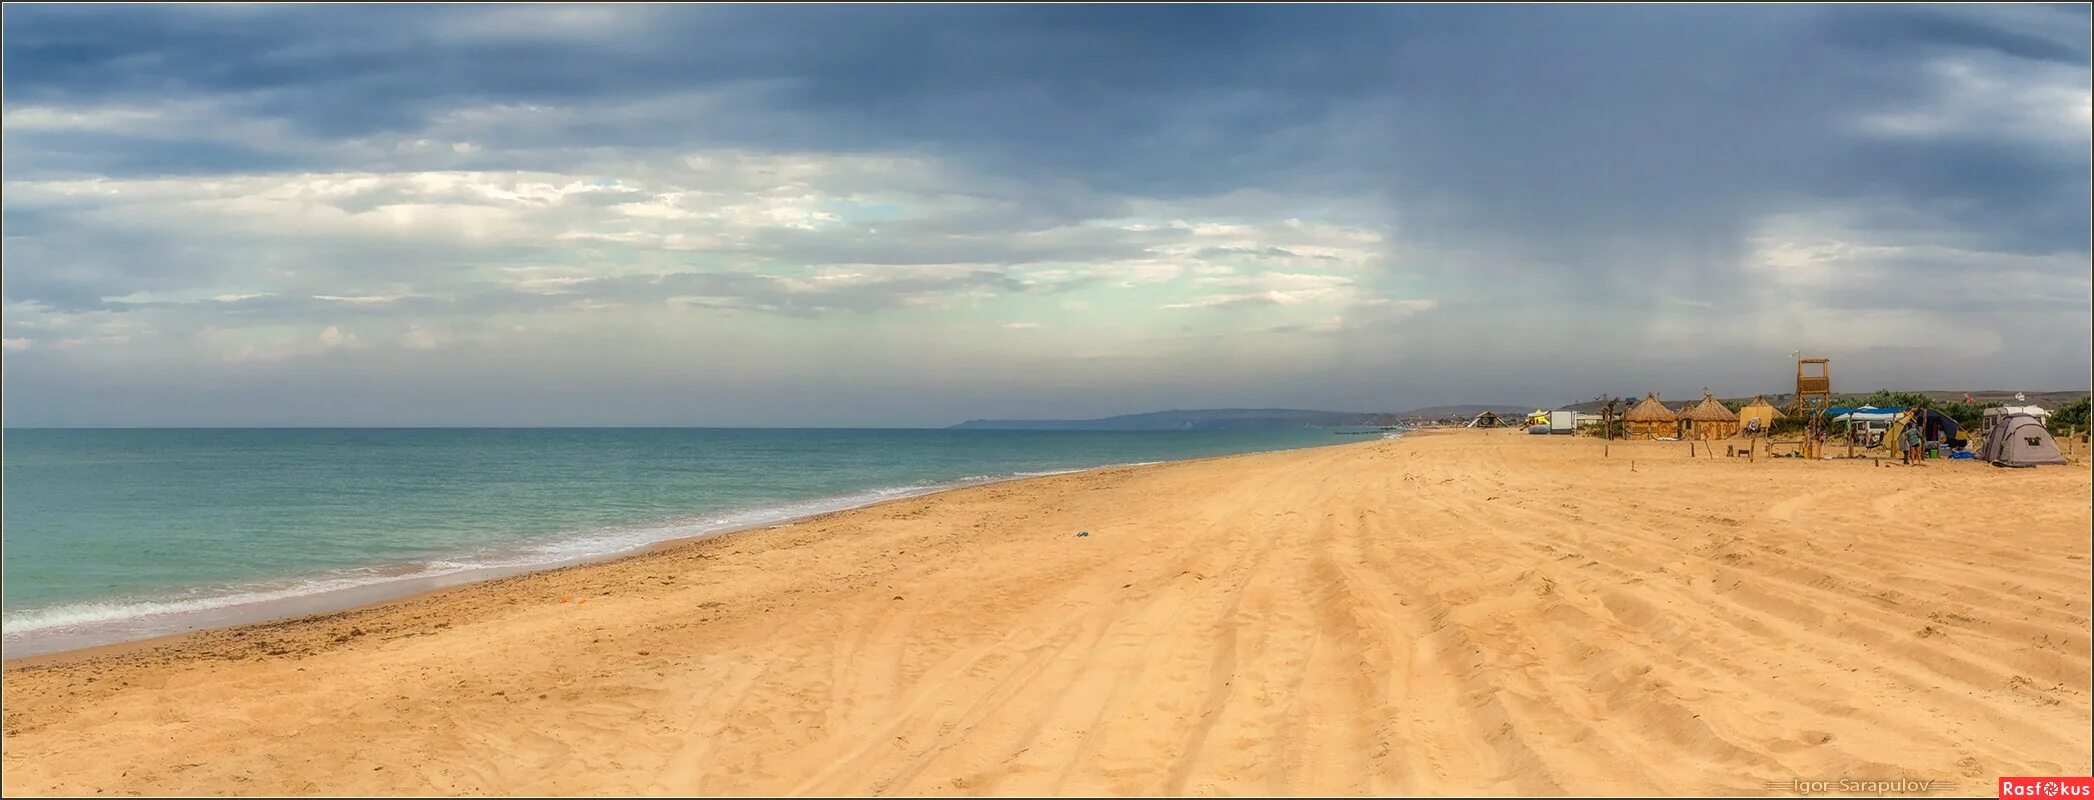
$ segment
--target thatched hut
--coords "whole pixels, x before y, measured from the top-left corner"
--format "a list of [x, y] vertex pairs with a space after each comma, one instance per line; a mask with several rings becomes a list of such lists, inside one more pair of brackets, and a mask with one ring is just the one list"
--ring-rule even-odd
[[1680, 414], [1680, 439], [1710, 440], [1730, 437], [1736, 434], [1740, 427], [1738, 416], [1706, 391], [1703, 400], [1682, 410]]
[[1648, 439], [1673, 436], [1677, 430], [1677, 416], [1660, 402], [1654, 394], [1647, 394], [1645, 398], [1625, 413], [1622, 417], [1626, 439]]
[[1755, 396], [1752, 401], [1741, 408], [1737, 413], [1741, 435], [1768, 434], [1776, 420], [1785, 418], [1785, 414], [1768, 402], [1761, 396]]

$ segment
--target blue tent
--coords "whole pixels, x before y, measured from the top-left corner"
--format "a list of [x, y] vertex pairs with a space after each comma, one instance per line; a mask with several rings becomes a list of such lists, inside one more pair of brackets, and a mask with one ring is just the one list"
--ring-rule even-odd
[[1961, 449], [1968, 444], [1968, 440], [1959, 437], [1959, 426], [1954, 419], [1940, 411], [1933, 409], [1915, 409], [1910, 417], [1893, 424], [1890, 434], [1894, 436], [1900, 435], [1907, 424], [1917, 424], [1921, 426], [1921, 433], [1923, 441], [1933, 441], [1938, 436], [1952, 448]]

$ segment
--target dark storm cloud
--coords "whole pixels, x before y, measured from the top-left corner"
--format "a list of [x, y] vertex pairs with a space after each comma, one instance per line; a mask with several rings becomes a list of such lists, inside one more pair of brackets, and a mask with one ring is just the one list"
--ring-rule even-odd
[[2085, 34], [2088, 8], [2083, 4], [2054, 4], [2016, 7], [2010, 12], [2017, 15], [1996, 23], [1985, 17], [1996, 12], [1973, 6], [1892, 7], [1841, 7], [1829, 10], [1828, 34], [1834, 41], [1866, 49], [1890, 52], [1929, 48], [1989, 50], [2024, 59], [2052, 61], [2071, 66], [2084, 66], [2089, 56]]
[[[1101, 189], [1166, 195], [1310, 181], [1449, 199], [1461, 228], [1526, 226], [1553, 251], [1626, 230], [1673, 229], [1683, 240], [1728, 240], [1737, 213], [1796, 182], [1835, 174], [1863, 180], [1878, 168], [1852, 163], [1827, 134], [1860, 104], [1920, 99], [1928, 89], [1918, 60], [1948, 51], [2085, 63], [2084, 44], [2056, 33], [2074, 14], [2034, 20], [1904, 8], [1282, 8], [1257, 6], [769, 7], [615, 9], [600, 31], [523, 7], [294, 7], [238, 13], [146, 6], [119, 15], [55, 7], [10, 8], [6, 72], [10, 103], [114, 103], [193, 95], [227, 98], [233, 113], [277, 119], [318, 140], [418, 131], [459, 106], [538, 103], [600, 111], [657, 101], [651, 125], [589, 121], [493, 134], [516, 145], [664, 146], [709, 143], [840, 149], [928, 148], [965, 154], [1002, 172], [1077, 177]], [[245, 165], [227, 145], [114, 147], [110, 141], [24, 143], [80, 156], [103, 152], [109, 172], [275, 168], [283, 156], [256, 148]], [[2019, 171], [2015, 153], [1973, 154], [1949, 146], [1937, 155], [1962, 172]], [[2024, 180], [2009, 191], [1959, 184], [2013, 201], [2028, 194]], [[475, 36], [495, 11], [515, 22]], [[1906, 189], [1923, 197], [1940, 189], [1921, 180]], [[677, 100], [715, 94], [720, 106]]]

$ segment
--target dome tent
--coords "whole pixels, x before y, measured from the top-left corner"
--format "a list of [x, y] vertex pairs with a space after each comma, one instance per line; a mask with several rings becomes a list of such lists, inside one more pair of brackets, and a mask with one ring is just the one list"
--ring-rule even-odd
[[1922, 442], [1930, 442], [1938, 438], [1952, 448], [1959, 449], [1968, 444], [1968, 440], [1959, 435], [1959, 425], [1950, 417], [1939, 410], [1928, 408], [1912, 408], [1894, 417], [1884, 436], [1883, 442], [1889, 443], [1893, 450], [1898, 449], [1905, 427], [1916, 423], [1920, 426]]
[[1977, 457], [1997, 466], [2016, 467], [2030, 467], [2042, 464], [2062, 465], [2067, 463], [2053, 438], [2034, 414], [2014, 413], [1998, 417], [1994, 420]]

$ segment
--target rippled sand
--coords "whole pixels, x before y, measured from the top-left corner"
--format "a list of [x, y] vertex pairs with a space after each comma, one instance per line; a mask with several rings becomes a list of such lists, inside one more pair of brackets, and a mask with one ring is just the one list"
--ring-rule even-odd
[[2085, 466], [2005, 471], [1965, 462], [1912, 467], [1688, 457], [1686, 446], [1463, 431], [1336, 447], [1091, 472], [960, 490], [657, 551], [619, 561], [497, 581], [342, 614], [183, 637], [145, 648], [11, 665], [5, 677], [5, 792], [228, 794], [1268, 794], [1793, 794], [1793, 780], [1934, 780], [1990, 795], [1996, 775], [2089, 774], [2089, 474]]

